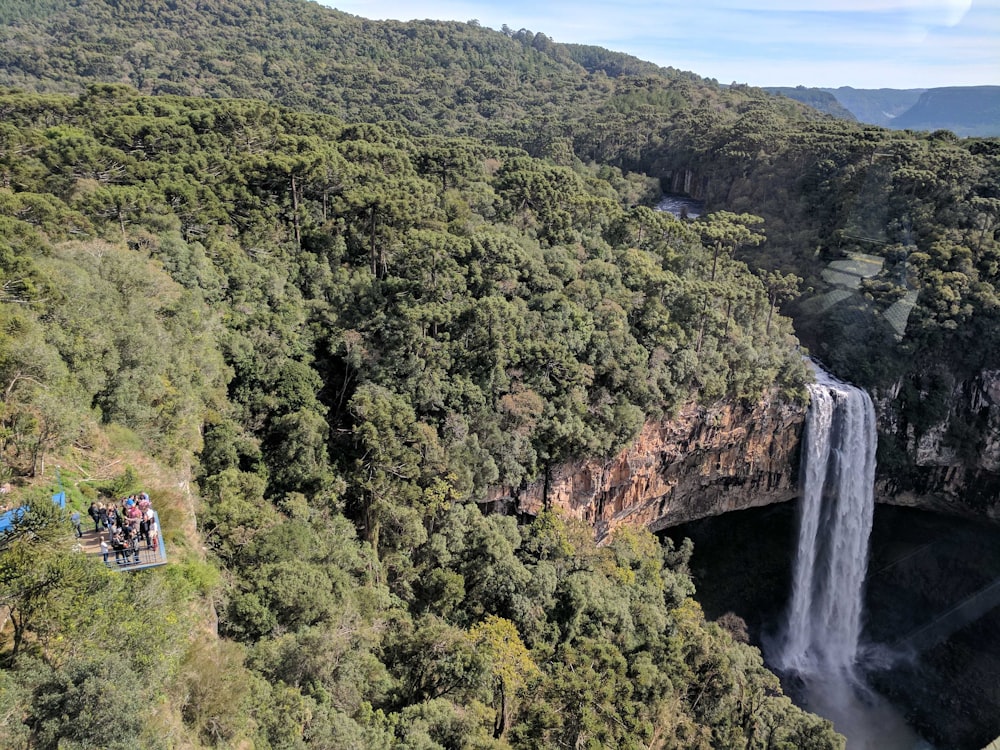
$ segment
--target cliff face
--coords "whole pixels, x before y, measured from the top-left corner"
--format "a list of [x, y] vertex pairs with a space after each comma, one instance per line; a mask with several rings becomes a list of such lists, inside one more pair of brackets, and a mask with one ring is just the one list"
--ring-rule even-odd
[[925, 389], [907, 394], [899, 387], [876, 397], [880, 428], [884, 435], [892, 436], [912, 464], [904, 470], [881, 472], [876, 485], [876, 498], [881, 501], [967, 515], [986, 516], [1000, 521], [1000, 370], [982, 371], [971, 379], [951, 383], [947, 390], [946, 415], [928, 425], [916, 425], [905, 418], [913, 402], [932, 397]]
[[[687, 406], [673, 419], [647, 423], [635, 442], [611, 460], [580, 460], [551, 468], [547, 477], [521, 488], [497, 488], [487, 499], [497, 509], [532, 516], [549, 506], [591, 524], [600, 540], [620, 525], [645, 526], [655, 531], [708, 516], [790, 500], [797, 495], [800, 441], [807, 407], [769, 399], [750, 407], [726, 402], [711, 407]], [[924, 398], [929, 394], [906, 395], [900, 386], [875, 396], [881, 442], [896, 445], [905, 458], [902, 466], [880, 460], [875, 492], [877, 501], [1000, 520], [1000, 371], [987, 371], [973, 379], [948, 386], [946, 417], [920, 429], [906, 419], [908, 398]]]
[[662, 181], [665, 188], [665, 192], [680, 195], [686, 195], [696, 200], [703, 200], [707, 197], [708, 187], [708, 178], [700, 176], [690, 169], [668, 170]]
[[488, 499], [498, 506], [517, 513], [536, 514], [548, 505], [592, 524], [600, 540], [620, 525], [643, 525], [655, 530], [716, 514], [788, 500], [796, 495], [799, 443], [805, 416], [805, 406], [768, 400], [751, 407], [724, 403], [708, 408], [689, 405], [673, 419], [647, 424], [634, 444], [610, 460], [585, 460], [552, 467], [547, 477], [518, 490], [499, 488]]

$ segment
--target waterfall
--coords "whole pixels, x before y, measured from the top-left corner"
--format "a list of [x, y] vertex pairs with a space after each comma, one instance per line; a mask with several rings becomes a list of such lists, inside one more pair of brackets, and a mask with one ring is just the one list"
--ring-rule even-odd
[[792, 593], [784, 644], [778, 660], [783, 670], [806, 675], [832, 675], [853, 676], [862, 624], [863, 586], [867, 567], [868, 543], [872, 525], [876, 435], [874, 407], [867, 393], [818, 371], [816, 384], [809, 386], [811, 402], [808, 412], [801, 461], [802, 493], [798, 542]]

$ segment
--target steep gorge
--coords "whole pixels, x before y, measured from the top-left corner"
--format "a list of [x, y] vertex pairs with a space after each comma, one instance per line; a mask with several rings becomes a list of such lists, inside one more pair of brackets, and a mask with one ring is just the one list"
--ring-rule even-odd
[[547, 476], [521, 488], [497, 488], [487, 499], [495, 507], [530, 516], [549, 506], [591, 523], [600, 539], [622, 525], [642, 525], [654, 530], [725, 512], [790, 500], [796, 495], [799, 442], [805, 414], [804, 406], [771, 397], [751, 406], [724, 401], [706, 408], [689, 403], [675, 417], [647, 423], [634, 443], [610, 460], [591, 459], [568, 462], [551, 468]]
[[[787, 501], [797, 496], [800, 442], [805, 418], [805, 405], [784, 400], [774, 393], [752, 406], [726, 401], [709, 406], [687, 405], [673, 417], [647, 423], [634, 443], [612, 458], [578, 460], [551, 467], [546, 476], [520, 488], [498, 487], [486, 499], [495, 509], [532, 516], [548, 506], [592, 524], [599, 539], [606, 538], [618, 525], [644, 526], [655, 531], [705, 517]], [[880, 458], [876, 483], [876, 502], [997, 520], [1000, 508], [1000, 371], [985, 371], [966, 381], [956, 381], [949, 389], [942, 419], [921, 429], [906, 421], [905, 390], [898, 386], [877, 396], [880, 443], [889, 446]], [[956, 441], [961, 431], [975, 431], [971, 444], [958, 449]], [[896, 445], [901, 454], [891, 455]]]
[[[985, 370], [962, 380], [939, 372], [936, 387], [913, 385], [903, 381], [876, 397], [880, 431], [887, 454], [881, 464], [876, 486], [877, 499], [894, 504], [912, 506], [943, 512], [1000, 519], [1000, 370]], [[936, 398], [940, 401], [935, 418], [924, 423], [907, 418], [915, 405]], [[891, 445], [885, 438], [893, 438]]]

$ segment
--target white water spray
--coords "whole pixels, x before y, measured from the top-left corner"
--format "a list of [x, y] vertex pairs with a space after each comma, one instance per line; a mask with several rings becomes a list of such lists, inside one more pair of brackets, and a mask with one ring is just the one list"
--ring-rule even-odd
[[873, 522], [876, 427], [874, 408], [867, 392], [836, 380], [817, 368], [817, 383], [810, 386], [811, 400], [802, 447], [800, 524], [792, 594], [784, 640], [775, 662], [780, 671], [798, 677], [793, 686], [798, 704], [833, 721], [835, 729], [846, 736], [848, 750], [934, 750], [907, 726], [902, 715], [865, 685], [858, 662], [869, 538]]
[[810, 386], [811, 400], [804, 437], [801, 472], [804, 479], [796, 564], [785, 641], [779, 660], [783, 671], [794, 672], [805, 677], [836, 674], [853, 679], [862, 624], [863, 586], [867, 568], [868, 544], [872, 525], [876, 438], [875, 410], [865, 391], [838, 381], [818, 370], [818, 383]]

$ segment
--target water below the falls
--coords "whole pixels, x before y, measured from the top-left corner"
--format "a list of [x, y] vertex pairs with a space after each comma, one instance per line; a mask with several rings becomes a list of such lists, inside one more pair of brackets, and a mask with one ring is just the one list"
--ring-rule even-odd
[[[831, 719], [838, 730], [848, 736], [848, 749], [909, 750], [936, 748], [952, 750], [979, 750], [1000, 734], [1000, 606], [975, 614], [974, 620], [937, 628], [962, 602], [969, 602], [1000, 578], [1000, 528], [986, 521], [978, 522], [914, 509], [879, 505], [874, 508], [857, 663], [858, 679], [782, 674], [783, 688], [798, 705]], [[710, 620], [732, 611], [746, 621], [752, 644], [760, 646], [771, 669], [781, 672], [776, 654], [784, 640], [798, 535], [797, 502], [731, 513], [665, 530], [664, 534], [678, 541], [689, 536], [695, 544], [691, 567], [698, 599]]]
[[832, 721], [836, 730], [847, 737], [847, 750], [933, 750], [933, 745], [921, 737], [907, 722], [903, 712], [854, 675], [837, 674], [811, 675], [792, 682], [785, 681], [785, 690], [797, 705]]
[[682, 195], [667, 194], [661, 197], [656, 206], [657, 210], [668, 212], [678, 218], [687, 219], [694, 219], [699, 217], [704, 211], [704, 202]]

